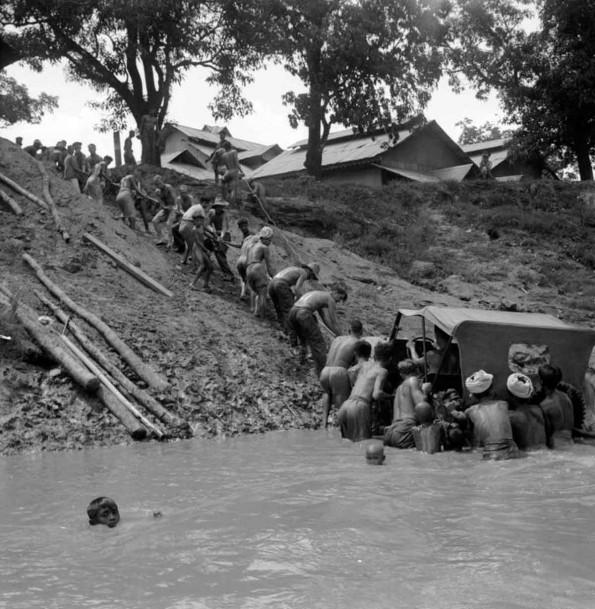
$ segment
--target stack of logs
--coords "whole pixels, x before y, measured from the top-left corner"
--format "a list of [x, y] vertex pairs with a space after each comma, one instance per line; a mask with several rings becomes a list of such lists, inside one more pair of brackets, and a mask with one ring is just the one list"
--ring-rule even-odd
[[[18, 319], [41, 347], [68, 373], [71, 378], [87, 391], [95, 394], [116, 418], [122, 423], [133, 438], [139, 440], [149, 437], [160, 439], [173, 436], [188, 437], [191, 429], [188, 424], [162, 406], [157, 400], [127, 377], [92, 341], [83, 330], [61, 307], [39, 292], [34, 292], [39, 299], [63, 325], [63, 332], [52, 329], [52, 324], [43, 325], [44, 318], [24, 303], [20, 302], [7, 286], [0, 284], [0, 303], [12, 306]], [[22, 258], [33, 270], [39, 280], [61, 304], [97, 330], [105, 340], [149, 387], [162, 391], [167, 387], [167, 381], [139, 358], [121, 338], [104, 322], [97, 316], [72, 300], [64, 291], [48, 278], [41, 267], [30, 255], [25, 253]], [[163, 430], [159, 423], [153, 423], [140, 411], [143, 407], [157, 420], [166, 426]]]

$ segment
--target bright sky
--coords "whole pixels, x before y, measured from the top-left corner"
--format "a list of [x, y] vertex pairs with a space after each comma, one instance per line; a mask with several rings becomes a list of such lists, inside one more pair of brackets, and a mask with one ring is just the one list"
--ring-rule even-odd
[[[84, 143], [84, 151], [89, 142], [95, 143], [100, 154], [113, 154], [113, 134], [99, 133], [94, 129], [98, 116], [86, 103], [95, 99], [97, 95], [90, 87], [67, 81], [60, 66], [47, 67], [42, 73], [36, 73], [27, 68], [15, 64], [7, 68], [6, 73], [27, 86], [31, 95], [36, 97], [41, 91], [59, 97], [59, 108], [52, 114], [48, 114], [39, 125], [19, 123], [0, 131], [1, 136], [14, 141], [15, 136], [23, 136], [24, 145], [31, 144], [36, 137], [45, 145], [54, 145], [58, 140], [65, 139], [69, 143], [78, 140]], [[301, 139], [307, 138], [307, 131], [303, 126], [295, 130], [290, 127], [287, 117], [288, 109], [281, 104], [281, 95], [289, 90], [301, 91], [301, 83], [289, 75], [280, 66], [272, 66], [255, 74], [255, 79], [245, 92], [254, 105], [254, 113], [244, 118], [233, 119], [227, 125], [233, 137], [265, 144], [277, 143], [284, 148]], [[487, 121], [500, 122], [502, 115], [495, 96], [484, 102], [476, 100], [472, 91], [457, 95], [450, 90], [447, 81], [443, 78], [424, 114], [430, 120], [434, 119], [456, 141], [461, 131], [455, 123], [469, 117], [477, 126]], [[188, 72], [184, 82], [174, 90], [168, 119], [183, 125], [200, 128], [205, 124], [216, 124], [207, 107], [215, 92], [204, 84], [204, 72], [198, 69]], [[140, 156], [140, 142], [134, 148], [138, 160]], [[135, 128], [132, 119], [129, 128]]]

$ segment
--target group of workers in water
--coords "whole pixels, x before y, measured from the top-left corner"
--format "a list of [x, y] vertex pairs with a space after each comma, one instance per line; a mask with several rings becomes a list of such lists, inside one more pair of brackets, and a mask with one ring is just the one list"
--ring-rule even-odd
[[[454, 387], [432, 394], [431, 383], [424, 383], [418, 360], [413, 352], [410, 357], [395, 362], [395, 342], [380, 342], [373, 347], [362, 335], [362, 324], [355, 320], [348, 335], [337, 337], [331, 345], [325, 367], [320, 374], [320, 382], [325, 392], [322, 411], [323, 421], [326, 427], [330, 410], [334, 406], [342, 436], [355, 442], [382, 437], [382, 441], [370, 442], [366, 448], [366, 458], [371, 463], [381, 463], [384, 459], [383, 445], [402, 449], [415, 448], [430, 453], [446, 450], [466, 450], [481, 448], [484, 459], [500, 460], [519, 457], [523, 450], [542, 448], [560, 448], [574, 443], [573, 435], [582, 420], [585, 404], [579, 391], [570, 384], [563, 382], [560, 368], [546, 363], [538, 368], [539, 387], [535, 387], [530, 377], [520, 372], [511, 373], [506, 380], [507, 400], [501, 399], [494, 394], [494, 375], [480, 369], [466, 379], [464, 384], [469, 397], [467, 405]], [[384, 425], [378, 423], [385, 405], [390, 407], [390, 421]], [[398, 380], [392, 379], [390, 372], [396, 365]]]

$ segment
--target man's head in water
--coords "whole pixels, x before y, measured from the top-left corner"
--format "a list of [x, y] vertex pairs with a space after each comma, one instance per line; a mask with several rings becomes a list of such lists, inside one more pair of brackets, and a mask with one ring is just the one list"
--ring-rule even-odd
[[91, 501], [87, 509], [87, 513], [90, 525], [104, 524], [110, 528], [114, 528], [118, 524], [120, 517], [118, 507], [114, 500], [108, 497], [99, 497]]
[[382, 465], [385, 460], [384, 448], [382, 442], [371, 442], [367, 444], [365, 454], [366, 458], [366, 462], [371, 465]]

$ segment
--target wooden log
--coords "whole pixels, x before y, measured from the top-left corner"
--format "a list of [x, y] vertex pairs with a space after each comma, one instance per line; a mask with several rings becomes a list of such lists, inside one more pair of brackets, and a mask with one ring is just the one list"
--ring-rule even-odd
[[125, 259], [95, 237], [88, 233], [84, 233], [83, 238], [94, 245], [106, 254], [121, 267], [135, 278], [148, 287], [169, 297], [173, 297], [173, 293], [167, 289], [141, 270], [128, 262]]
[[120, 387], [134, 398], [151, 413], [164, 423], [168, 425], [179, 426], [185, 425], [184, 421], [164, 407], [146, 392], [137, 386], [114, 364], [104, 354], [89, 338], [85, 333], [75, 322], [71, 320], [68, 314], [43, 295], [36, 291], [37, 296], [53, 313], [63, 323], [89, 355], [105, 370], [106, 370]]
[[23, 215], [23, 210], [15, 200], [9, 195], [4, 191], [0, 189], [0, 200], [9, 206], [14, 213], [18, 216]]
[[[42, 325], [37, 322], [37, 317], [34, 311], [23, 303], [19, 303], [15, 308], [15, 315], [20, 322], [34, 339], [50, 356], [55, 361], [80, 385], [87, 391], [94, 392], [99, 388], [100, 382], [98, 377], [87, 369], [80, 361], [61, 345], [59, 339]], [[6, 298], [12, 300], [8, 293]]]
[[147, 430], [134, 416], [130, 411], [119, 402], [115, 395], [108, 390], [105, 386], [101, 385], [97, 391], [97, 396], [110, 411], [125, 427], [133, 439], [138, 440], [142, 440], [146, 438], [147, 434]]
[[49, 211], [47, 203], [35, 195], [34, 195], [6, 176], [0, 173], [0, 181], [7, 185], [16, 192], [24, 196], [31, 201], [35, 203], [43, 209]]
[[70, 235], [64, 228], [53, 198], [51, 196], [49, 189], [49, 179], [46, 168], [41, 161], [36, 161], [42, 177], [42, 191], [44, 199], [48, 206], [51, 212], [56, 228], [66, 242], [70, 242]]
[[147, 428], [152, 431], [157, 438], [162, 438], [164, 434], [161, 430], [150, 421], [138, 410], [134, 404], [128, 400], [123, 395], [113, 384], [101, 370], [97, 364], [80, 349], [65, 335], [61, 335], [61, 339], [70, 349], [92, 372], [96, 374], [101, 383], [115, 396], [122, 405], [126, 408]]
[[105, 339], [122, 357], [131, 367], [148, 385], [160, 390], [166, 389], [168, 385], [167, 381], [158, 374], [135, 354], [128, 346], [112, 329], [94, 314], [88, 311], [69, 297], [55, 284], [47, 277], [38, 263], [29, 255], [29, 254], [24, 253], [23, 258], [32, 268], [43, 285], [70, 309], [98, 330]]

